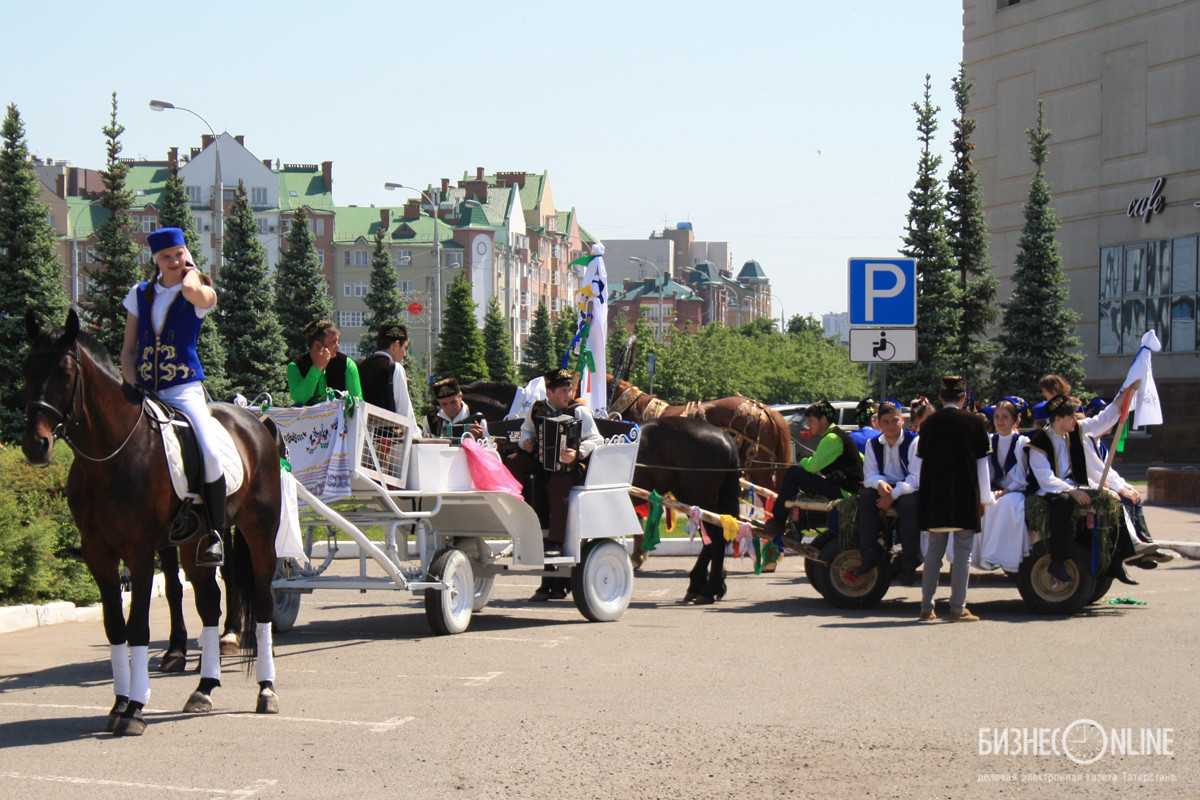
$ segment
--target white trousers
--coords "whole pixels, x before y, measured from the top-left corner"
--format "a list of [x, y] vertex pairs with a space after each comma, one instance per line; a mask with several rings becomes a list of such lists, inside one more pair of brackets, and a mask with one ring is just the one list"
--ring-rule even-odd
[[202, 455], [204, 466], [204, 481], [209, 484], [222, 476], [222, 469], [215, 436], [215, 428], [218, 424], [211, 416], [202, 384], [197, 380], [161, 390], [158, 394], [161, 399], [185, 414], [192, 423]]

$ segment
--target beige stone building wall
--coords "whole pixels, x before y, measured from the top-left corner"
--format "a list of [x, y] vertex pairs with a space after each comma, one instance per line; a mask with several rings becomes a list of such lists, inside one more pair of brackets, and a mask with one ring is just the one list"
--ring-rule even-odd
[[[1053, 205], [1062, 221], [1059, 239], [1073, 307], [1081, 316], [1079, 330], [1089, 390], [1109, 392], [1120, 385], [1144, 329], [1154, 326], [1169, 348], [1154, 359], [1168, 420], [1174, 410], [1194, 418], [1194, 403], [1182, 404], [1200, 382], [1200, 356], [1197, 345], [1197, 241], [1200, 225], [1200, 0], [964, 0], [964, 64], [975, 85], [970, 112], [977, 120], [975, 160], [980, 171], [1001, 301], [1007, 299], [1033, 169], [1026, 130], [1036, 125], [1037, 103], [1043, 101], [1046, 126], [1054, 132], [1046, 173], [1052, 187]], [[1150, 215], [1139, 213], [1149, 199]]]

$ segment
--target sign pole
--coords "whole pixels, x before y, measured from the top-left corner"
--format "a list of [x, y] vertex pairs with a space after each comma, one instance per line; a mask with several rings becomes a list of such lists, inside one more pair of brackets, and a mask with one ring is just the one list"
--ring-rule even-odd
[[880, 400], [886, 399], [887, 395], [887, 363], [883, 361], [880, 365], [879, 375], [880, 377]]

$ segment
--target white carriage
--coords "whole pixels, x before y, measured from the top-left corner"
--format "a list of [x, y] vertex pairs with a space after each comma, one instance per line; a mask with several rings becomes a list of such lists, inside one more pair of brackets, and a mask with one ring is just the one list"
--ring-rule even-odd
[[[465, 632], [473, 614], [487, 606], [496, 576], [517, 572], [525, 575], [570, 577], [575, 604], [589, 621], [614, 621], [623, 615], [632, 596], [633, 570], [625, 549], [625, 538], [642, 532], [628, 494], [636, 459], [636, 433], [598, 445], [589, 460], [584, 484], [570, 490], [566, 538], [561, 556], [546, 557], [537, 513], [520, 498], [502, 491], [482, 491], [475, 488], [464, 449], [457, 441], [420, 439], [408, 419], [360, 401], [343, 418], [349, 484], [326, 502], [297, 482], [298, 497], [318, 517], [304, 523], [304, 550], [311, 560], [315, 528], [327, 526], [345, 533], [359, 548], [358, 576], [327, 575], [337, 545], [333, 540], [322, 564], [303, 565], [298, 559], [282, 559], [273, 587], [277, 604], [274, 626], [285, 631], [295, 623], [302, 595], [318, 589], [391, 589], [423, 594], [427, 620], [436, 634]], [[267, 409], [286, 435], [288, 409]], [[383, 540], [371, 540], [365, 530], [382, 527]]]

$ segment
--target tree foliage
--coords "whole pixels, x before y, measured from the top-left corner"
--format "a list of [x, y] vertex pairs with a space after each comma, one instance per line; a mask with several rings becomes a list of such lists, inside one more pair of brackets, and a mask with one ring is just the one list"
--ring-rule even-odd
[[374, 351], [379, 330], [386, 325], [399, 322], [405, 307], [404, 298], [399, 288], [396, 271], [392, 266], [390, 254], [385, 244], [386, 226], [379, 225], [375, 233], [368, 292], [364, 299], [368, 312], [365, 322], [366, 329], [359, 347], [361, 353], [369, 353]]
[[1075, 334], [1079, 314], [1068, 307], [1069, 285], [1062, 268], [1060, 247], [1056, 236], [1060, 220], [1051, 206], [1051, 188], [1043, 169], [1049, 155], [1048, 142], [1053, 132], [1045, 128], [1042, 105], [1039, 100], [1037, 126], [1027, 130], [1032, 158], [1036, 168], [1024, 212], [1025, 224], [1019, 241], [1013, 276], [1013, 294], [1003, 306], [1002, 332], [998, 337], [1000, 348], [992, 374], [997, 392], [1016, 393], [1024, 397], [1036, 397], [1041, 393], [1036, 383], [1045, 374], [1056, 373], [1068, 380], [1076, 391], [1082, 389], [1083, 374], [1079, 339]]
[[489, 379], [483, 339], [478, 328], [475, 313], [476, 305], [472, 297], [472, 286], [460, 272], [448, 288], [440, 335], [439, 348], [436, 355], [435, 369], [438, 378], [454, 377], [461, 383]]
[[28, 347], [24, 318], [27, 308], [44, 324], [62, 325], [68, 304], [63, 282], [63, 272], [55, 251], [54, 232], [48, 221], [49, 208], [40, 200], [41, 184], [31, 166], [23, 126], [16, 105], [9, 105], [2, 129], [3, 145], [0, 151], [0, 348], [6, 355], [0, 362], [0, 383], [3, 406], [0, 410], [0, 438], [12, 441], [19, 437], [24, 426], [23, 401], [19, 388], [22, 384], [21, 369]]
[[286, 381], [286, 355], [284, 339], [274, 309], [274, 297], [267, 268], [265, 251], [257, 236], [257, 224], [248, 204], [244, 185], [240, 182], [225, 226], [223, 246], [224, 263], [220, 276], [218, 308], [221, 312], [219, 328], [227, 356], [226, 371], [232, 391], [241, 393], [251, 400], [261, 392], [269, 392], [277, 404], [287, 404], [289, 399]]
[[[162, 206], [159, 210], [159, 227], [176, 227], [181, 229], [187, 247], [197, 268], [204, 272], [205, 260], [200, 254], [199, 238], [185, 185], [178, 175], [177, 163], [171, 162], [168, 169], [168, 177], [164, 187]], [[204, 384], [211, 397], [223, 401], [232, 397], [225, 371], [225, 352], [217, 329], [220, 306], [216, 312], [205, 315], [197, 343], [197, 354], [205, 374]]]
[[939, 384], [940, 377], [958, 367], [955, 351], [961, 318], [960, 292], [952, 253], [947, 237], [943, 189], [937, 173], [943, 159], [931, 151], [937, 126], [936, 115], [940, 109], [932, 104], [930, 76], [926, 75], [922, 102], [913, 104], [921, 149], [915, 185], [908, 195], [911, 203], [907, 218], [903, 255], [916, 259], [918, 287], [917, 311], [918, 359], [915, 363], [894, 365], [889, 372], [888, 394], [909, 396], [931, 393]]
[[579, 316], [575, 309], [567, 306], [560, 314], [553, 327], [554, 353], [554, 363], [561, 366], [564, 356], [570, 348], [576, 334], [578, 326]]
[[307, 211], [301, 206], [295, 211], [274, 279], [275, 291], [275, 311], [285, 344], [285, 353], [297, 358], [308, 350], [302, 330], [307, 325], [318, 318], [333, 319], [333, 302], [317, 253]]
[[142, 247], [133, 239], [133, 225], [130, 211], [134, 196], [125, 183], [129, 167], [118, 158], [123, 148], [119, 139], [125, 128], [117, 122], [117, 96], [113, 92], [110, 123], [102, 129], [107, 141], [106, 147], [107, 157], [106, 168], [101, 174], [105, 188], [99, 203], [109, 214], [96, 231], [97, 242], [94, 248], [98, 264], [93, 270], [88, 283], [89, 321], [94, 327], [96, 336], [117, 363], [124, 338], [127, 313], [123, 303], [129, 289], [144, 278], [139, 258]]
[[516, 382], [516, 372], [512, 356], [512, 341], [508, 323], [503, 314], [498, 298], [494, 295], [489, 301], [484, 320], [483, 335], [485, 350], [485, 360], [487, 364], [490, 380], [511, 384]]
[[958, 269], [961, 315], [955, 350], [956, 364], [951, 371], [966, 377], [968, 385], [976, 394], [990, 394], [985, 383], [997, 347], [988, 339], [987, 329], [998, 317], [995, 299], [998, 282], [993, 272], [989, 254], [989, 239], [978, 172], [973, 165], [971, 154], [974, 147], [971, 137], [976, 128], [976, 121], [967, 115], [973, 83], [966, 78], [965, 67], [961, 64], [959, 73], [952, 82], [958, 115], [954, 122], [955, 131], [952, 142], [955, 160], [947, 178], [947, 230], [950, 247]]
[[526, 382], [558, 365], [549, 313], [543, 301], [538, 303], [530, 329], [530, 334], [523, 349], [523, 357], [519, 370], [522, 380]]

